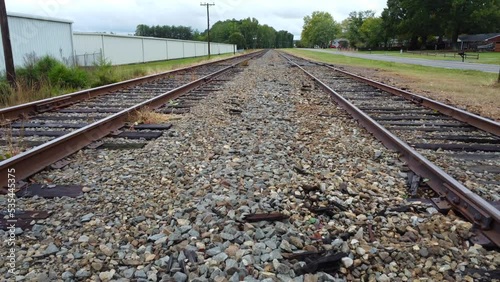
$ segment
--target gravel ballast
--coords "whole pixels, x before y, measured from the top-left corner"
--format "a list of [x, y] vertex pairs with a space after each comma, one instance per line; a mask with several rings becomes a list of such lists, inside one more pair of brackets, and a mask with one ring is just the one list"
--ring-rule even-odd
[[[469, 269], [494, 270], [500, 266], [499, 254], [469, 243], [471, 224], [452, 214], [443, 215], [421, 202], [407, 203], [406, 169], [397, 154], [388, 150], [335, 104], [296, 68], [292, 68], [275, 52], [269, 52], [261, 58], [252, 61], [219, 91], [211, 93], [212, 97], [201, 101], [180, 119], [172, 121], [173, 127], [161, 137], [136, 150], [83, 150], [70, 157], [73, 163], [60, 170], [43, 171], [32, 178], [38, 183], [81, 184], [88, 188], [82, 197], [47, 199], [37, 197], [18, 200], [18, 209], [52, 211], [48, 219], [35, 221], [32, 228], [16, 236], [17, 276], [9, 276], [6, 256], [9, 248], [1, 248], [0, 269], [7, 279], [22, 281], [446, 281], [479, 281]], [[315, 269], [309, 260], [289, 259], [290, 254], [301, 251], [340, 256], [329, 265], [330, 269]], [[279, 212], [288, 218], [282, 220], [247, 222], [246, 215]], [[1, 195], [2, 206], [7, 206], [7, 198]], [[0, 231], [4, 239], [8, 233]]]

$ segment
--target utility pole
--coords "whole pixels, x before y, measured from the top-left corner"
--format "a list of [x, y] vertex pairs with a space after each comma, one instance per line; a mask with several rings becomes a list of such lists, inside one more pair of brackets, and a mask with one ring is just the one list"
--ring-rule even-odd
[[4, 54], [7, 79], [12, 86], [15, 86], [15, 79], [16, 81], [12, 52], [8, 23], [6, 7], [5, 0], [0, 0], [0, 27], [2, 35], [3, 48]]
[[210, 58], [210, 33], [209, 14], [209, 7], [215, 5], [214, 3], [210, 4], [208, 3], [200, 3], [200, 6], [206, 6], [207, 12], [207, 32], [208, 50], [208, 58]]

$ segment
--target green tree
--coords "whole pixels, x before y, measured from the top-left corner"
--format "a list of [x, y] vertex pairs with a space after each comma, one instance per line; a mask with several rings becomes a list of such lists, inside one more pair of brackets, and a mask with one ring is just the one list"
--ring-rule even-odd
[[361, 42], [365, 47], [374, 48], [378, 47], [380, 43], [384, 41], [384, 35], [383, 31], [382, 18], [376, 17], [371, 17], [366, 19], [365, 19], [359, 30], [359, 34], [360, 36]]
[[443, 0], [439, 1], [431, 0], [387, 0], [387, 7], [382, 14], [384, 31], [391, 37], [409, 41], [409, 48], [413, 49], [426, 47], [428, 38], [437, 37], [441, 40], [445, 35], [454, 43], [456, 43], [458, 36], [463, 33], [473, 34], [478, 33], [500, 32], [500, 0]]
[[256, 48], [257, 46], [257, 36], [259, 23], [257, 19], [253, 18], [249, 18], [242, 20], [240, 28], [240, 30], [244, 37], [245, 38], [246, 48]]
[[259, 26], [257, 36], [257, 48], [275, 48], [276, 33], [275, 29], [267, 25], [261, 25], [263, 26]]
[[465, 33], [471, 34], [480, 33], [491, 33], [500, 32], [500, 1], [496, 0], [447, 0], [447, 10], [445, 14], [445, 33], [451, 38], [452, 42], [456, 42], [460, 34]]
[[363, 11], [358, 12], [354, 11], [350, 13], [348, 18], [342, 22], [343, 36], [349, 40], [349, 44], [353, 47], [364, 47], [362, 36], [360, 30], [362, 26], [366, 19], [374, 17], [375, 13], [376, 12], [369, 10]]
[[240, 32], [234, 32], [230, 35], [229, 39], [229, 43], [232, 44], [236, 44], [238, 49], [244, 49], [246, 46], [245, 39], [242, 33]]
[[314, 11], [311, 16], [305, 16], [303, 28], [301, 36], [301, 40], [303, 44], [309, 47], [317, 46], [324, 47], [340, 33], [340, 25], [334, 21], [333, 17], [327, 12]]

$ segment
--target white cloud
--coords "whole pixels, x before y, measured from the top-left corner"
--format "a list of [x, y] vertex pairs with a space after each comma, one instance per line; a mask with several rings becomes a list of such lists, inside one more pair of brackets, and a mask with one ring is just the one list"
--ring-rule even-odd
[[[7, 11], [68, 19], [74, 21], [73, 27], [75, 31], [96, 31], [124, 33], [133, 33], [138, 24], [159, 25], [179, 25], [190, 26], [199, 30], [206, 30], [206, 8], [200, 5], [200, 1], [195, 0], [60, 0], [6, 0]], [[304, 16], [309, 15], [314, 11], [322, 11], [329, 12], [339, 22], [346, 18], [351, 11], [375, 10], [379, 16], [386, 4], [386, 0], [362, 0], [340, 1], [310, 0], [252, 0], [214, 0], [205, 2], [216, 4], [210, 8], [210, 17], [211, 25], [217, 21], [235, 18], [240, 19], [249, 17], [258, 19], [260, 24], [266, 24], [273, 27], [277, 30], [286, 30], [294, 34], [297, 39], [300, 35]]]

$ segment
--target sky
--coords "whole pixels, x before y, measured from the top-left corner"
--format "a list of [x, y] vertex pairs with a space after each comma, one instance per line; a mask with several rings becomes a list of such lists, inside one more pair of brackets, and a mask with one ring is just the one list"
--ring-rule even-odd
[[[207, 2], [191, 0], [50, 0], [6, 0], [7, 12], [13, 12], [73, 20], [73, 30], [83, 32], [113, 32], [119, 34], [134, 34], [137, 24], [158, 25], [177, 25], [190, 26], [195, 29], [202, 31], [206, 29], [206, 7], [199, 4]], [[350, 12], [355, 11], [374, 10], [378, 16], [386, 6], [387, 0], [291, 0], [214, 0], [208, 2], [216, 5], [210, 7], [210, 24], [228, 19], [241, 19], [249, 17], [256, 18], [260, 24], [266, 24], [278, 30], [286, 30], [294, 35], [295, 39], [300, 39], [303, 23], [303, 17], [315, 11], [329, 12], [338, 23], [344, 20]]]

